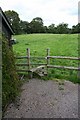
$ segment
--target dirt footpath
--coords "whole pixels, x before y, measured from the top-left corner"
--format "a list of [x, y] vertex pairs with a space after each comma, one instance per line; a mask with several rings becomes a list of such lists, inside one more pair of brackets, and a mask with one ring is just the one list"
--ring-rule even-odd
[[55, 81], [49, 80], [50, 81], [45, 81], [37, 79], [31, 79], [22, 86], [22, 90], [20, 98], [17, 99], [17, 102], [13, 103], [9, 105], [5, 114], [4, 118], [78, 118], [78, 85], [76, 84], [74, 84], [68, 81], [66, 81], [63, 83]]

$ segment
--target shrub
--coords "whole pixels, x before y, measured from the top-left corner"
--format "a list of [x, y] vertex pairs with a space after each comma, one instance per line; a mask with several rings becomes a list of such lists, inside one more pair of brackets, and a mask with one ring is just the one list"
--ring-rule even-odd
[[2, 40], [2, 107], [4, 111], [5, 106], [10, 102], [16, 99], [14, 98], [18, 95], [20, 86], [20, 82], [18, 78], [18, 76], [16, 72], [15, 61], [13, 53], [12, 46], [11, 48], [8, 44], [8, 41], [3, 35]]

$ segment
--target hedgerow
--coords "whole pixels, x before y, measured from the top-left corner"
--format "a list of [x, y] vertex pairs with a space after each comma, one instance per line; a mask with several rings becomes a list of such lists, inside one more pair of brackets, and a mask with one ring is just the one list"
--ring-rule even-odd
[[13, 52], [12, 47], [9, 46], [8, 41], [3, 35], [2, 40], [2, 105], [3, 111], [5, 107], [8, 103], [9, 105], [9, 102], [14, 101], [16, 97], [19, 93], [20, 85], [20, 81], [19, 81], [17, 73], [16, 74], [15, 60]]

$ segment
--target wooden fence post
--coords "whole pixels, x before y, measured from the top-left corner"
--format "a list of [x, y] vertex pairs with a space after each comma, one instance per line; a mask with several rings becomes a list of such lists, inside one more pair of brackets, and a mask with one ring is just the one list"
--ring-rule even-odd
[[[48, 57], [50, 54], [50, 50], [51, 49], [47, 48], [47, 65], [51, 64], [49, 63], [49, 59]], [[47, 75], [48, 73], [48, 66], [47, 68]]]
[[28, 77], [31, 78], [32, 78], [32, 73], [30, 71], [30, 50], [31, 49], [27, 48], [27, 56], [28, 68]]
[[28, 72], [30, 69], [30, 50], [31, 49], [27, 48], [27, 55], [28, 59], [27, 57], [28, 67]]
[[[51, 49], [47, 48], [47, 56], [49, 56], [50, 54], [50, 50]], [[49, 65], [49, 58], [47, 57], [47, 65]]]

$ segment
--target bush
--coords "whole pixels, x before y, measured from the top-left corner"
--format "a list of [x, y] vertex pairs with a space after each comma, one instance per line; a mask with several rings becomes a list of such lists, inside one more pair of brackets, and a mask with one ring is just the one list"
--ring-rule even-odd
[[2, 107], [4, 111], [5, 106], [10, 102], [16, 99], [14, 98], [18, 95], [20, 86], [20, 82], [18, 78], [18, 76], [16, 72], [15, 61], [12, 49], [13, 48], [8, 45], [8, 41], [3, 35], [2, 40]]

